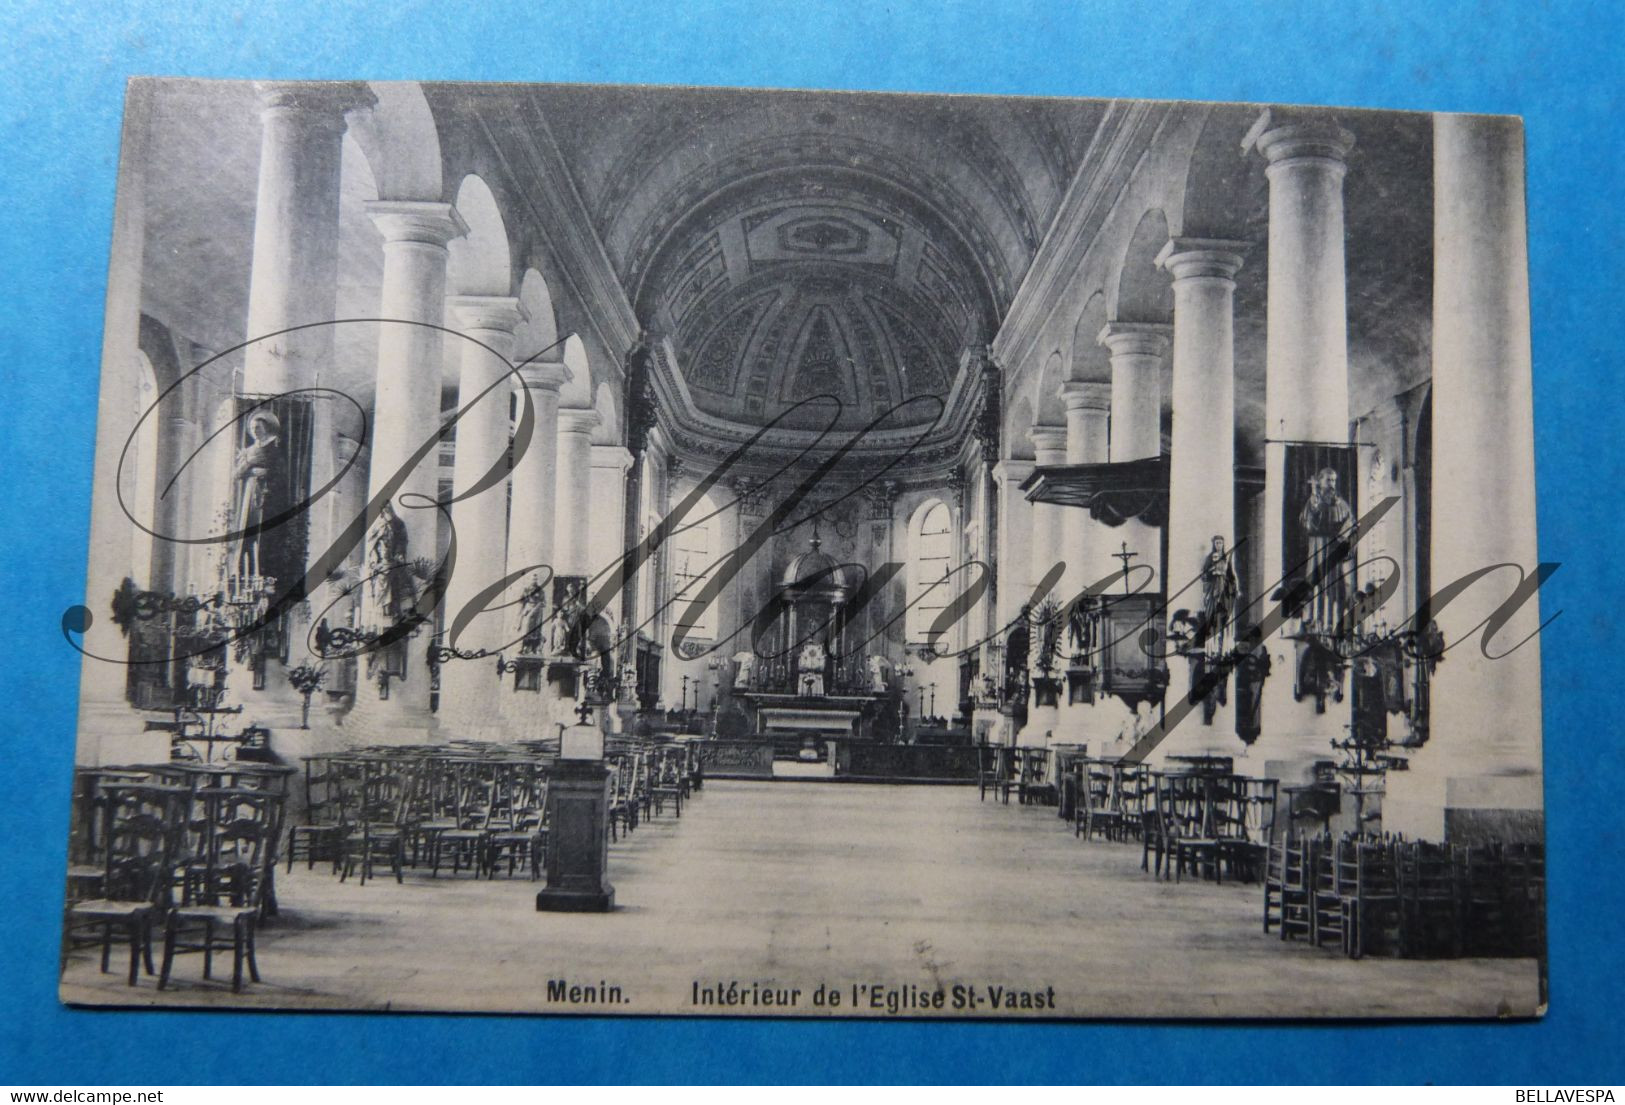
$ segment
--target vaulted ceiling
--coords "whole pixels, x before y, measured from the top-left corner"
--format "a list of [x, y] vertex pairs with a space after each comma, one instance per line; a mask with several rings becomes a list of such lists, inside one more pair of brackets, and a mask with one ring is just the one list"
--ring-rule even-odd
[[[1100, 103], [968, 98], [920, 99], [867, 94], [742, 94], [732, 90], [546, 88], [533, 91], [595, 222], [595, 228], [644, 325], [671, 341], [694, 404], [709, 415], [757, 426], [814, 396], [834, 395], [841, 403], [840, 427], [861, 426], [899, 402], [948, 392], [965, 346], [989, 340], [1040, 243], [1104, 107]], [[821, 404], [784, 417], [784, 425], [826, 425], [829, 407]], [[916, 403], [886, 423], [893, 427], [934, 418], [936, 406]]]

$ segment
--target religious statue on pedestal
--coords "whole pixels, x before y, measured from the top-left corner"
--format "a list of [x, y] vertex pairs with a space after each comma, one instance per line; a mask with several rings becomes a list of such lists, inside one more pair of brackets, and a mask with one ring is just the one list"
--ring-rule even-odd
[[1223, 536], [1215, 535], [1201, 569], [1202, 602], [1201, 639], [1208, 656], [1216, 658], [1223, 654], [1229, 643], [1230, 623], [1240, 597], [1239, 585], [1230, 554]]
[[543, 648], [546, 620], [545, 585], [538, 579], [532, 579], [519, 598], [521, 635], [520, 654], [539, 655]]
[[877, 654], [872, 654], [866, 659], [871, 693], [882, 694], [888, 690], [888, 672], [889, 664], [885, 658]]
[[391, 504], [386, 501], [368, 533], [367, 543], [368, 551], [369, 594], [376, 617], [389, 625], [398, 622], [415, 597], [411, 592], [411, 569], [408, 563], [408, 534], [404, 523], [396, 514]]
[[754, 652], [749, 650], [743, 650], [734, 654], [735, 674], [733, 683], [734, 689], [745, 690], [750, 688], [753, 682], [755, 669], [756, 656]]

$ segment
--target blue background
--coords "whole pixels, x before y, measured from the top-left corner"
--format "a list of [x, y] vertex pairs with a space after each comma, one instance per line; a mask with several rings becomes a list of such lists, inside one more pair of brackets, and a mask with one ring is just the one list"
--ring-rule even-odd
[[[1489, 1081], [1527, 1084], [1625, 1078], [1620, 1028], [1624, 777], [1618, 740], [1619, 642], [1620, 485], [1621, 93], [1625, 8], [1617, 4], [1423, 3], [1004, 3], [918, 0], [857, 3], [483, 3], [476, 6], [394, 2], [67, 4], [0, 5], [0, 434], [7, 477], [0, 507], [0, 732], [5, 742], [0, 787], [0, 1083], [367, 1082], [649, 1080]], [[1542, 1023], [1300, 1026], [927, 1024], [88, 1012], [60, 1008], [53, 989], [78, 664], [57, 630], [62, 610], [82, 596], [100, 335], [123, 81], [130, 75], [594, 81], [1239, 100], [1516, 113], [1527, 117], [1541, 552], [1563, 565], [1544, 590], [1544, 611], [1564, 611], [1544, 636], [1552, 1010]]]

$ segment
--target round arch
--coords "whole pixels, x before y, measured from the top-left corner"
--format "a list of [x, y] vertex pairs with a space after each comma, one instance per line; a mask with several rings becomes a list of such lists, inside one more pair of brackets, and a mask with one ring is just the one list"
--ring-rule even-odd
[[534, 358], [557, 360], [563, 355], [555, 347], [558, 336], [551, 294], [546, 281], [538, 271], [532, 268], [526, 270], [520, 280], [519, 300], [526, 317], [516, 331], [514, 362], [521, 365]]
[[1070, 381], [1109, 381], [1111, 376], [1109, 352], [1099, 344], [1098, 337], [1107, 320], [1106, 297], [1103, 290], [1096, 290], [1087, 300], [1074, 327], [1070, 363], [1066, 379]]
[[453, 294], [492, 296], [507, 296], [511, 289], [511, 262], [509, 238], [505, 222], [491, 189], [479, 175], [469, 174], [459, 185], [454, 204], [469, 229], [467, 233], [448, 242], [448, 285]]
[[1171, 282], [1167, 274], [1157, 269], [1155, 259], [1170, 237], [1169, 223], [1162, 209], [1152, 208], [1142, 214], [1108, 283], [1106, 307], [1107, 319], [1112, 321], [1167, 324], [1172, 321], [1173, 299]]
[[[1031, 399], [1031, 406], [1034, 413], [1032, 420], [1034, 425], [1065, 426], [1065, 408], [1060, 396], [1060, 386], [1067, 377], [1067, 363], [1058, 349], [1050, 353], [1035, 380], [1035, 389]], [[1023, 427], [1014, 427], [1020, 431]]]
[[377, 184], [378, 199], [397, 200], [440, 201], [445, 191], [438, 127], [421, 87], [417, 82], [374, 82], [368, 85], [377, 102], [368, 110], [354, 114], [348, 129], [365, 155]]
[[1031, 402], [1027, 396], [1021, 396], [1012, 405], [1004, 423], [1003, 442], [1005, 457], [1015, 460], [1035, 460], [1035, 452], [1028, 433], [1036, 423]]
[[592, 435], [593, 444], [597, 445], [612, 446], [621, 444], [623, 439], [618, 407], [613, 390], [607, 382], [600, 382], [596, 388], [593, 407], [599, 416], [600, 420]]
[[571, 334], [563, 342], [563, 361], [571, 377], [562, 385], [560, 393], [560, 408], [591, 409], [594, 405], [593, 383], [590, 364], [585, 344], [579, 335]]

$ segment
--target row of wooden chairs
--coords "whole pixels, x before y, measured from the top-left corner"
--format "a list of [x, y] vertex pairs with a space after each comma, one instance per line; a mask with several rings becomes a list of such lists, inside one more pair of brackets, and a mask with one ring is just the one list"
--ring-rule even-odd
[[1373, 954], [1413, 957], [1532, 956], [1541, 954], [1545, 938], [1545, 878], [1543, 849], [1538, 845], [1496, 843], [1456, 846], [1391, 837], [1347, 834], [1339, 838], [1290, 834], [1271, 846], [1264, 892], [1263, 931], [1279, 930], [1282, 939], [1303, 939], [1318, 946], [1335, 943], [1351, 959]]
[[621, 832], [633, 832], [641, 822], [664, 813], [669, 804], [675, 817], [681, 818], [683, 804], [702, 783], [698, 753], [691, 742], [678, 743], [636, 739], [628, 741], [619, 741], [606, 749], [606, 759], [612, 770], [610, 810], [611, 840], [618, 839]]
[[[82, 770], [76, 779], [63, 938], [63, 969], [74, 946], [100, 944], [102, 972], [109, 970], [114, 933], [129, 943], [128, 985], [136, 985], [142, 968], [157, 976], [160, 990], [168, 985], [175, 955], [199, 951], [204, 957], [203, 977], [211, 978], [215, 953], [230, 949], [233, 954], [233, 988], [240, 991], [245, 965], [253, 981], [259, 980], [254, 938], [259, 920], [273, 910], [275, 855], [285, 800], [281, 772], [267, 766], [227, 768], [176, 764], [140, 769]], [[164, 934], [162, 966], [154, 971], [153, 936], [160, 928]]]
[[1274, 834], [1278, 794], [1278, 780], [1223, 773], [1151, 772], [1142, 781], [1142, 868], [1157, 877], [1179, 881], [1188, 873], [1222, 882], [1226, 876], [1241, 881], [1258, 881], [1264, 876], [1269, 842]]
[[[557, 747], [460, 742], [452, 745], [372, 748], [305, 759], [306, 816], [288, 831], [287, 868], [302, 859], [308, 868], [325, 861], [342, 881], [355, 876], [364, 885], [381, 869], [403, 883], [405, 868], [426, 868], [431, 877], [467, 872], [487, 878], [524, 872], [533, 880], [541, 878], [548, 832], [547, 778]], [[610, 827], [613, 838], [669, 808], [680, 818], [683, 803], [699, 784], [698, 756], [689, 745], [642, 738], [615, 739], [605, 750], [611, 772]]]

